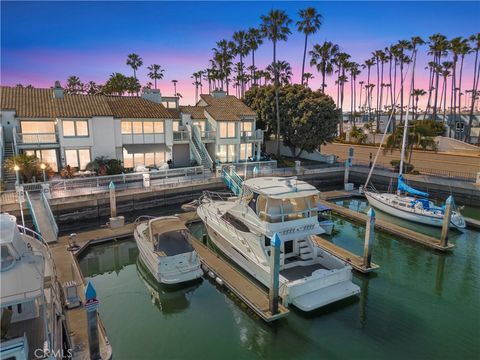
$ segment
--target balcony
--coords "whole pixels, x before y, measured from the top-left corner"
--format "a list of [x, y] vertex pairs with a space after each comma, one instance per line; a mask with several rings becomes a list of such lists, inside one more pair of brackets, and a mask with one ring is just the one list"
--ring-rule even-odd
[[263, 130], [257, 130], [253, 131], [242, 131], [241, 134], [241, 138], [242, 142], [255, 141], [263, 141]]
[[183, 131], [174, 131], [173, 134], [173, 141], [176, 142], [180, 143], [185, 142], [189, 142], [189, 132], [185, 130], [181, 130]]
[[214, 142], [216, 139], [216, 131], [214, 130], [210, 130], [212, 131], [200, 131], [201, 138], [202, 142]]
[[59, 147], [58, 135], [55, 131], [51, 133], [16, 133], [15, 136], [16, 146], [23, 148], [33, 148], [50, 147], [48, 148], [55, 147]]

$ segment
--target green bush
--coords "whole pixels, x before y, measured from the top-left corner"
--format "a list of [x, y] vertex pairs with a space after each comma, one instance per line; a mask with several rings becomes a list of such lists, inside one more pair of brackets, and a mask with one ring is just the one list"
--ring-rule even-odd
[[[403, 168], [403, 173], [409, 174], [407, 173], [412, 173], [414, 167], [412, 164], [405, 162], [404, 161]], [[395, 172], [399, 172], [400, 168], [400, 160], [393, 160], [389, 163], [394, 167]]]

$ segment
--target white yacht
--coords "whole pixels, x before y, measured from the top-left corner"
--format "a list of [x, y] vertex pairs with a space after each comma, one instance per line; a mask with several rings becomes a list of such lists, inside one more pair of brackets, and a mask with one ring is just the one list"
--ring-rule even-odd
[[198, 255], [191, 245], [191, 236], [184, 224], [178, 217], [172, 216], [167, 216], [151, 219], [147, 222], [140, 223], [136, 228], [134, 232], [134, 236], [139, 250], [139, 255], [141, 260], [158, 282], [166, 284], [175, 284], [190, 281], [199, 278], [203, 275]]
[[0, 359], [24, 360], [41, 358], [46, 359], [56, 359], [73, 355], [67, 350], [63, 350], [63, 311], [61, 303], [60, 288], [56, 278], [54, 263], [48, 250], [41, 240], [41, 236], [26, 228], [22, 228], [22, 234], [17, 226], [15, 217], [7, 214], [0, 214], [1, 270], [0, 274], [1, 292], [0, 300], [1, 312], [1, 336]]
[[240, 197], [214, 199], [209, 193], [205, 193], [197, 212], [205, 225], [211, 240], [222, 252], [257, 280], [269, 288], [270, 281], [270, 269], [269, 264], [271, 239], [276, 232], [282, 241], [280, 260], [280, 285], [279, 294], [285, 306], [292, 304], [304, 311], [310, 311], [331, 303], [360, 293], [359, 287], [352, 283], [351, 266], [328, 253], [318, 246], [313, 238], [316, 234], [323, 234], [324, 230], [320, 227], [317, 215], [317, 203], [319, 191], [308, 183], [292, 178], [266, 177], [244, 180]]

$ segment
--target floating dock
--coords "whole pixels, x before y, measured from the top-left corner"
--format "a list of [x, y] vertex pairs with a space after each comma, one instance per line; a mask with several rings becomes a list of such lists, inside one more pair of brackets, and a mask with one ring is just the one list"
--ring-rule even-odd
[[480, 229], [480, 220], [475, 219], [471, 218], [466, 218], [465, 216], [465, 220], [467, 227], [474, 229]]
[[360, 193], [358, 189], [350, 191], [338, 190], [337, 190], [321, 192], [320, 194], [320, 198], [327, 201], [345, 199], [355, 197], [364, 197], [364, 195]]
[[364, 273], [368, 273], [378, 269], [379, 265], [375, 264], [372, 262], [370, 267], [365, 267], [363, 257], [352, 253], [347, 250], [336, 245], [330, 241], [319, 236], [315, 236], [314, 238], [319, 247], [326, 251], [332, 255], [351, 265], [353, 269], [359, 272]]
[[[380, 219], [376, 219], [375, 228], [389, 233], [435, 250], [446, 251], [451, 249], [455, 246], [449, 242], [447, 246], [443, 246], [440, 240], [424, 234], [419, 233], [415, 231]], [[320, 203], [331, 208], [333, 212], [350, 219], [365, 225], [367, 220], [367, 215], [324, 200], [319, 200]]]

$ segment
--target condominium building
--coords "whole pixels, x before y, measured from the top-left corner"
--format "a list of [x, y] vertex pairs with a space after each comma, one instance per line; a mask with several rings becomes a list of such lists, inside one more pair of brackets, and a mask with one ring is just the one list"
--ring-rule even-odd
[[7, 155], [22, 153], [34, 154], [56, 172], [66, 165], [82, 170], [95, 158], [103, 156], [122, 160], [125, 168], [133, 168], [139, 165], [150, 167], [159, 167], [169, 162], [175, 167], [185, 167], [197, 163], [211, 169], [214, 163], [238, 162], [250, 157], [259, 158], [263, 135], [262, 130], [256, 130], [256, 114], [240, 100], [221, 91], [215, 91], [211, 94], [201, 96], [201, 100], [194, 106], [179, 106], [177, 97], [162, 97], [159, 90], [146, 90], [139, 96], [76, 95], [66, 93], [57, 82], [52, 89], [13, 87], [1, 87], [0, 118], [1, 163]]

